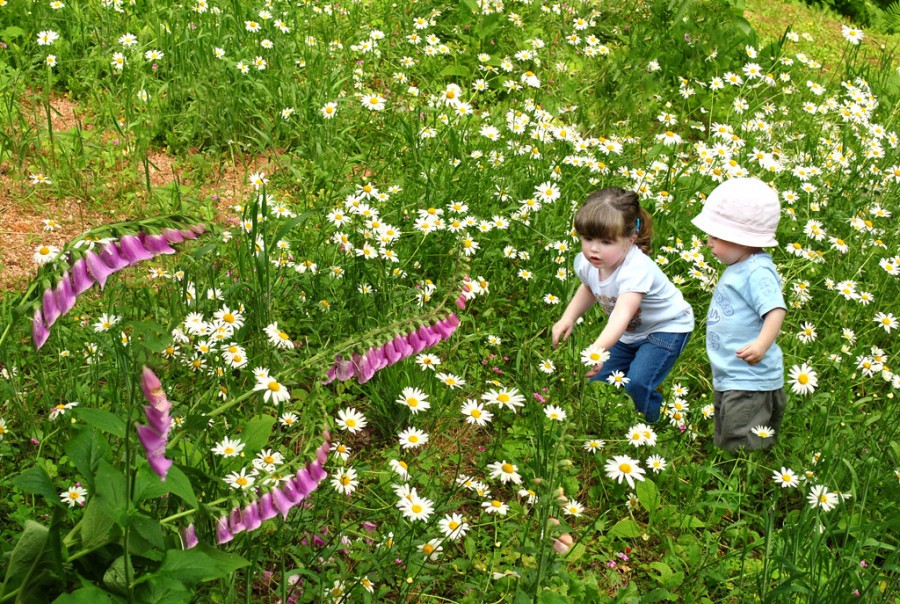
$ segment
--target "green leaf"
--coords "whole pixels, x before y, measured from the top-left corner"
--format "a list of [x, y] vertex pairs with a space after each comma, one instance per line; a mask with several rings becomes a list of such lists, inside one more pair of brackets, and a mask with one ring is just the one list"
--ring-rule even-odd
[[93, 478], [99, 466], [100, 461], [108, 455], [110, 448], [108, 443], [96, 429], [82, 429], [65, 444], [65, 451], [77, 470], [87, 481], [90, 488], [94, 489]]
[[8, 565], [2, 590], [0, 590], [0, 595], [12, 592], [21, 585], [33, 564], [41, 557], [49, 537], [49, 528], [31, 520], [26, 520], [23, 532], [11, 554]]
[[296, 227], [304, 223], [312, 214], [312, 212], [307, 211], [296, 217], [289, 219], [278, 228], [273, 239], [274, 243], [284, 238], [284, 236]]
[[112, 529], [115, 525], [114, 519], [105, 512], [103, 499], [92, 497], [88, 499], [80, 525], [80, 534], [82, 547], [87, 550], [93, 550], [103, 545], [111, 540], [109, 536]]
[[[128, 518], [127, 524], [135, 530], [130, 534], [135, 537], [135, 533], [146, 543], [132, 544], [131, 549], [138, 545], [138, 549], [134, 553], [145, 557], [154, 558], [147, 549], [147, 545], [158, 550], [165, 549], [164, 535], [159, 521], [144, 514], [138, 512]], [[154, 559], [162, 559], [161, 555]]]
[[12, 484], [25, 492], [44, 496], [51, 503], [59, 503], [59, 495], [50, 478], [46, 471], [43, 467], [35, 465], [27, 469], [13, 479]]
[[249, 566], [250, 562], [238, 555], [222, 552], [204, 543], [190, 550], [168, 550], [161, 566], [153, 573], [145, 575], [138, 579], [135, 583], [142, 583], [157, 577], [164, 577], [182, 582], [190, 586], [198, 582], [215, 580], [229, 575], [241, 568]]
[[562, 595], [556, 592], [546, 590], [541, 592], [538, 601], [542, 604], [568, 604], [569, 600]]
[[441, 70], [439, 75], [445, 77], [453, 76], [457, 76], [463, 78], [467, 78], [471, 76], [471, 70], [467, 66], [461, 65], [450, 65]]
[[271, 435], [273, 427], [276, 421], [275, 417], [267, 415], [262, 415], [254, 418], [247, 422], [242, 433], [241, 438], [244, 443], [247, 454], [254, 454], [264, 447], [267, 443]]
[[7, 42], [12, 40], [16, 38], [24, 36], [25, 32], [21, 27], [11, 26], [4, 29], [2, 33], [2, 39]]
[[53, 601], [53, 604], [110, 604], [121, 601], [98, 587], [91, 585], [87, 585], [71, 593], [66, 593], [61, 595]]
[[73, 410], [76, 416], [87, 424], [100, 430], [111, 434], [120, 438], [124, 438], [126, 429], [125, 422], [120, 418], [114, 414], [108, 411], [100, 409], [85, 407], [78, 407]]
[[482, 39], [489, 37], [499, 27], [501, 22], [500, 15], [496, 14], [492, 14], [485, 17], [482, 22], [475, 27], [474, 30], [475, 35]]
[[636, 488], [637, 497], [643, 508], [649, 512], [652, 512], [659, 508], [660, 501], [660, 497], [658, 489], [654, 482], [649, 480], [645, 480], [637, 483]]
[[26, 604], [45, 602], [48, 589], [51, 585], [57, 586], [64, 574], [62, 563], [63, 554], [58, 526], [62, 512], [58, 509], [49, 528], [30, 520], [26, 521], [22, 534], [14, 549], [9, 555], [9, 561], [3, 585], [0, 591], [0, 599], [14, 591], [19, 590], [14, 602]]
[[121, 521], [121, 516], [126, 506], [126, 500], [127, 486], [124, 474], [105, 461], [101, 459], [95, 480], [95, 498], [101, 502], [103, 512], [117, 521]]
[[155, 576], [149, 581], [141, 585], [135, 590], [136, 600], [142, 604], [187, 604], [193, 601], [193, 592], [188, 590], [182, 582], [163, 576]]
[[[148, 464], [141, 464], [138, 468], [135, 479], [133, 495], [133, 499], [136, 504], [145, 500], [158, 498], [170, 492], [169, 488], [151, 468]], [[168, 477], [172, 474], [167, 474], [167, 479]]]
[[632, 539], [641, 535], [642, 531], [638, 524], [630, 518], [624, 518], [615, 524], [609, 531], [607, 535], [612, 538]]
[[168, 471], [165, 483], [167, 489], [169, 493], [177, 495], [187, 504], [195, 508], [199, 507], [199, 503], [193, 490], [191, 482], [181, 469], [174, 465]]

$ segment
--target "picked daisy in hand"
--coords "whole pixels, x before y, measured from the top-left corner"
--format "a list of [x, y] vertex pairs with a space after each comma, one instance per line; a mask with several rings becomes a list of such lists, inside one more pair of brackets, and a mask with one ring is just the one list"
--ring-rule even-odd
[[592, 345], [583, 350], [581, 354], [581, 360], [584, 365], [591, 367], [605, 363], [610, 357], [610, 353], [602, 347], [595, 344]]

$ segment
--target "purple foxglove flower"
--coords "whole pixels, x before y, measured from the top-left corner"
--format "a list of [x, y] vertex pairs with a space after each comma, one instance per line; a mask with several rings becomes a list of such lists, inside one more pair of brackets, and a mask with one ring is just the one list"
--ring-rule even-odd
[[88, 273], [87, 266], [84, 258], [79, 258], [72, 266], [73, 290], [75, 296], [79, 296], [90, 288], [94, 283], [94, 281]]
[[274, 506], [272, 492], [267, 492], [261, 496], [258, 503], [259, 513], [259, 517], [262, 522], [276, 517], [278, 513]]
[[217, 543], [221, 545], [229, 542], [233, 539], [233, 535], [229, 529], [228, 516], [224, 515], [218, 519], [216, 526]]
[[176, 250], [169, 246], [167, 239], [162, 235], [157, 235], [142, 233], [140, 235], [140, 240], [144, 248], [150, 253], [155, 256], [161, 254], [175, 254]]
[[413, 355], [414, 353], [414, 348], [410, 344], [407, 336], [402, 335], [398, 336], [394, 339], [394, 345], [396, 349], [401, 355], [401, 360]]
[[384, 346], [380, 346], [373, 349], [369, 353], [374, 355], [375, 370], [379, 371], [391, 364], [390, 363], [385, 353]]
[[271, 491], [273, 505], [282, 516], [285, 521], [288, 514], [293, 505], [288, 499], [280, 488], [276, 488]]
[[125, 268], [130, 265], [129, 261], [122, 254], [118, 246], [114, 243], [108, 243], [99, 254], [104, 263], [116, 272]]
[[328, 370], [326, 378], [322, 381], [322, 385], [328, 385], [336, 379], [337, 373], [337, 368], [334, 364]]
[[153, 406], [158, 408], [164, 406], [168, 401], [160, 381], [153, 371], [145, 365], [142, 369], [141, 385], [144, 396]]
[[396, 344], [397, 338], [395, 338], [385, 344], [383, 348], [383, 352], [389, 363], [392, 364], [396, 363], [403, 358], [402, 353], [398, 349]]
[[243, 521], [241, 509], [238, 507], [234, 507], [229, 514], [229, 525], [231, 532], [235, 535], [246, 530], [246, 526]]
[[374, 354], [370, 351], [363, 356], [360, 362], [361, 366], [358, 372], [357, 379], [358, 383], [363, 384], [367, 382], [375, 374], [376, 370], [377, 362], [374, 357]]
[[152, 258], [153, 254], [146, 249], [137, 236], [131, 235], [126, 235], [121, 238], [119, 244], [121, 248], [121, 255], [127, 261], [129, 265], [133, 266], [141, 262]]
[[327, 475], [323, 468], [321, 463], [317, 461], [308, 463], [306, 468], [310, 475], [313, 480], [317, 483], [322, 481]]
[[196, 546], [197, 546], [199, 542], [196, 533], [195, 525], [192, 523], [186, 527], [182, 531], [182, 537], [184, 549], [191, 549]]
[[70, 274], [67, 270], [62, 276], [54, 291], [54, 295], [57, 307], [60, 312], [61, 316], [69, 312], [74, 306], [76, 302], [76, 295], [74, 292], [70, 278]]
[[109, 276], [117, 271], [112, 269], [102, 261], [100, 257], [96, 255], [93, 251], [88, 251], [85, 255], [84, 259], [88, 270], [93, 278], [100, 286], [102, 291]]
[[291, 480], [282, 483], [281, 490], [288, 502], [293, 506], [299, 504], [305, 497], [295, 486]]
[[165, 452], [167, 437], [172, 425], [172, 420], [169, 414], [172, 405], [167, 399], [158, 378], [150, 369], [145, 366], [142, 371], [141, 385], [146, 399], [150, 404], [144, 407], [146, 419], [149, 425], [136, 425], [138, 436], [145, 450], [151, 469], [160, 476], [161, 480], [165, 480], [167, 473], [173, 462], [165, 457]]
[[335, 359], [337, 367], [336, 372], [337, 379], [341, 381], [347, 381], [355, 375], [355, 370], [352, 362], [348, 360], [345, 360], [339, 356], [336, 356]]
[[456, 305], [460, 310], [464, 310], [465, 308], [466, 300], [467, 300], [465, 295], [461, 294], [455, 301]]
[[32, 324], [32, 332], [34, 347], [39, 350], [44, 345], [50, 334], [49, 330], [44, 324], [42, 313], [40, 308], [35, 308]]
[[412, 354], [417, 354], [423, 350], [427, 347], [426, 342], [418, 334], [415, 330], [408, 334], [406, 338], [408, 343], [412, 350]]
[[162, 481], [164, 481], [167, 474], [174, 462], [171, 460], [163, 456], [148, 456], [148, 462], [153, 472], [160, 476]]
[[164, 455], [167, 441], [166, 435], [159, 433], [150, 426], [137, 424], [136, 427], [139, 439], [148, 457], [158, 457]]
[[180, 243], [184, 241], [184, 238], [180, 230], [170, 228], [166, 228], [162, 230], [162, 235], [168, 243]]
[[260, 527], [262, 523], [258, 507], [258, 502], [254, 501], [246, 505], [241, 513], [242, 519], [247, 531], [253, 531]]
[[436, 331], [432, 325], [422, 325], [418, 331], [419, 337], [426, 341], [427, 347], [428, 348], [432, 347], [441, 342], [441, 335]]
[[44, 291], [42, 305], [44, 320], [48, 328], [52, 327], [52, 326], [61, 315], [59, 309], [57, 308], [53, 290], [49, 288]]
[[197, 235], [201, 235], [205, 233], [206, 229], [205, 225], [201, 223], [197, 223], [189, 226], [189, 230], [193, 233]]
[[327, 461], [328, 457], [328, 453], [330, 450], [330, 443], [327, 435], [324, 443], [317, 449], [316, 454], [316, 459], [323, 467]]
[[455, 321], [451, 318], [456, 316], [452, 315], [435, 323], [435, 329], [440, 335], [442, 339], [448, 339], [455, 331], [460, 322], [457, 317]]
[[184, 240], [192, 240], [197, 238], [197, 234], [189, 229], [182, 229], [178, 231]]
[[312, 478], [307, 468], [303, 468], [298, 470], [292, 480], [293, 484], [298, 492], [302, 494], [304, 498], [314, 491], [317, 486], [317, 482]]

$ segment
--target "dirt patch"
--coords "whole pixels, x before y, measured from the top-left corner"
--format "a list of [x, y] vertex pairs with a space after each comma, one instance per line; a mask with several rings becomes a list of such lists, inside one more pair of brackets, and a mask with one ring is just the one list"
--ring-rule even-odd
[[[53, 132], [65, 132], [78, 126], [86, 130], [91, 128], [90, 120], [86, 119], [88, 115], [87, 111], [80, 105], [65, 95], [51, 95], [49, 99], [50, 110], [49, 114]], [[45, 133], [48, 129], [47, 109], [39, 92], [30, 91], [20, 99], [19, 107], [22, 118], [32, 127]]]

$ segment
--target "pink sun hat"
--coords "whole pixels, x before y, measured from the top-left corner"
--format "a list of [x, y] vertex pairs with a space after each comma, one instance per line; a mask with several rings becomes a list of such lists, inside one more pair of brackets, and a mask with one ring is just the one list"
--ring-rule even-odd
[[718, 185], [709, 195], [700, 214], [691, 220], [694, 225], [709, 235], [725, 241], [750, 247], [774, 247], [778, 245], [775, 235], [780, 218], [780, 205], [778, 193], [766, 183], [756, 178], [733, 178]]

